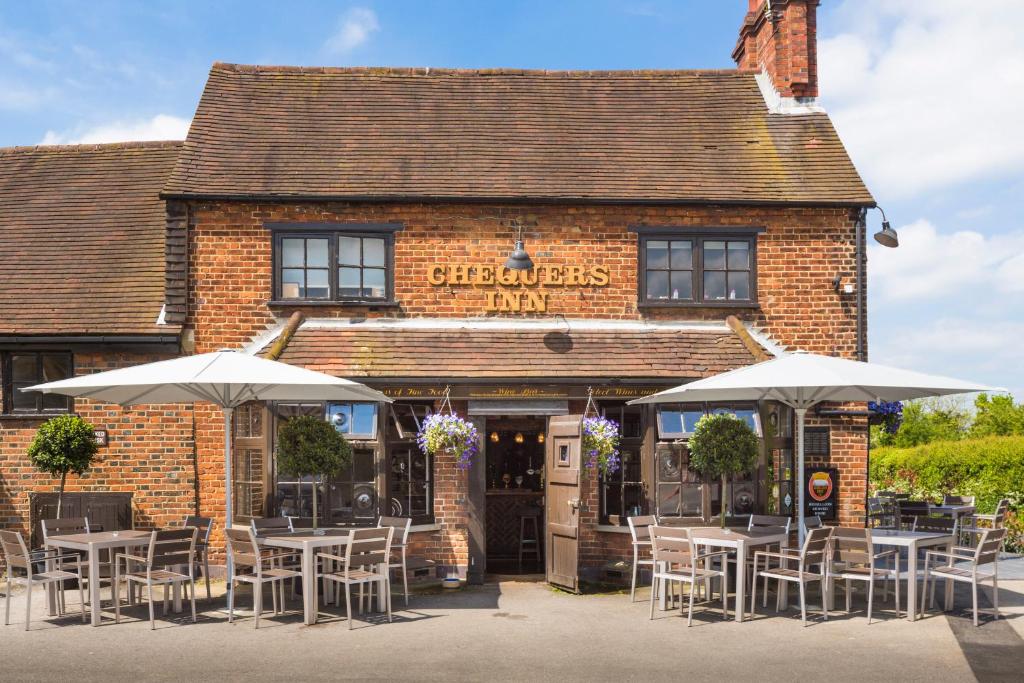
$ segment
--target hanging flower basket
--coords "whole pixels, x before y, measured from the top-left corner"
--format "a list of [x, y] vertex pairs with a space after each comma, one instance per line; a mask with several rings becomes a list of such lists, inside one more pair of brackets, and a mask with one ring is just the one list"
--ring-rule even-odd
[[903, 407], [902, 403], [898, 401], [892, 402], [868, 402], [868, 409], [875, 414], [870, 420], [870, 422], [882, 425], [883, 430], [889, 434], [895, 434], [899, 431], [903, 418]]
[[448, 452], [455, 456], [457, 467], [463, 471], [471, 466], [474, 456], [479, 452], [477, 428], [470, 422], [452, 413], [436, 413], [426, 417], [417, 438], [420, 449], [427, 455], [435, 455], [441, 452]]
[[605, 477], [619, 469], [620, 461], [618, 448], [620, 439], [619, 425], [615, 421], [602, 417], [588, 417], [583, 420], [583, 429], [582, 446], [583, 452], [587, 459], [586, 466], [591, 469], [596, 469]]

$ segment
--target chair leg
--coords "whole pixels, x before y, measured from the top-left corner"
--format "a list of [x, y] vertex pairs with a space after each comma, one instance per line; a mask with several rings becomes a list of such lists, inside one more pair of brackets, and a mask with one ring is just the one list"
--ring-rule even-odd
[[[728, 586], [727, 581], [728, 573], [724, 571], [720, 581], [720, 585], [722, 597], [723, 609], [723, 619], [728, 620]], [[756, 584], [756, 575], [752, 582]], [[738, 605], [738, 609], [742, 609], [742, 605]]]
[[872, 621], [873, 596], [874, 590], [874, 578], [872, 577], [869, 581], [867, 613], [868, 625], [870, 625]]
[[979, 625], [978, 614], [978, 584], [976, 580], [972, 580], [972, 595], [973, 617], [973, 623], [976, 628]]
[[255, 614], [254, 625], [254, 629], [258, 629], [259, 621], [262, 610], [262, 588], [263, 584], [261, 582], [253, 583], [254, 601], [254, 610]]
[[801, 608], [801, 615], [803, 624], [806, 628], [807, 623], [806, 616], [806, 587], [804, 581], [801, 580], [799, 583], [799, 588]]
[[845, 579], [844, 582], [845, 604], [846, 613], [850, 613], [852, 605], [851, 598], [851, 588], [849, 579]]
[[633, 558], [632, 577], [630, 598], [631, 602], [635, 602], [635, 593], [638, 570], [638, 551], [636, 546], [634, 544], [633, 553]]
[[388, 622], [392, 623], [391, 587], [390, 582], [390, 570], [385, 563], [384, 568], [387, 577], [386, 582], [385, 599], [388, 618]]
[[209, 569], [208, 556], [208, 552], [204, 550], [203, 555], [203, 574], [205, 581], [206, 588], [207, 600], [211, 600], [211, 590]]
[[832, 588], [829, 586], [830, 582], [828, 578], [823, 575], [820, 583], [822, 599], [822, 609], [824, 621], [828, 620], [829, 613], [828, 608], [832, 593]]
[[[149, 608], [149, 614], [151, 626], [151, 630], [155, 630], [154, 600], [153, 591], [153, 584], [148, 582]], [[166, 590], [165, 593], [166, 596]]]
[[[927, 608], [926, 599], [928, 594], [927, 590], [930, 578], [930, 573], [928, 565], [926, 563], [921, 590], [920, 606], [918, 609], [919, 616], [924, 618]], [[912, 581], [908, 586], [908, 590], [917, 590]]]
[[407, 565], [406, 548], [404, 545], [401, 549], [402, 563], [402, 571], [405, 606], [408, 607], [409, 603], [409, 593], [408, 584]]
[[993, 574], [992, 598], [994, 610], [994, 617], [997, 621], [1000, 617], [998, 598], [998, 578], [996, 573]]
[[[120, 578], [118, 569], [115, 568], [112, 590], [112, 594], [115, 610], [115, 623], [120, 623]], [[132, 589], [129, 583], [128, 589], [130, 594]], [[84, 614], [84, 602], [83, 604], [83, 616]]]
[[[752, 582], [752, 588], [750, 601], [751, 607], [751, 617], [754, 617], [756, 613], [755, 604], [756, 606], [757, 582], [757, 567], [755, 563], [754, 570], [754, 579]], [[737, 604], [737, 609], [742, 609], [742, 605]], [[767, 586], [764, 590], [765, 597], [767, 595]], [[765, 587], [767, 581], [767, 577], [765, 577]]]
[[228, 623], [233, 623], [233, 610], [236, 587], [233, 576], [229, 577], [228, 586], [228, 608], [229, 616]]
[[900, 593], [899, 564], [898, 556], [895, 560], [894, 586], [895, 604], [896, 618], [900, 619], [900, 605], [901, 597]]
[[31, 576], [32, 570], [30, 561], [29, 566], [29, 576], [26, 585], [27, 589], [26, 598], [25, 630], [28, 631], [30, 627], [31, 617], [31, 599], [33, 582]]
[[196, 609], [195, 586], [194, 577], [190, 579], [191, 590], [190, 592], [191, 602], [192, 618], [194, 624], [197, 620]]
[[[687, 622], [687, 626], [690, 627], [692, 624], [692, 619], [694, 603], [694, 596], [696, 585], [696, 581], [690, 581], [689, 601], [689, 605]], [[680, 609], [682, 609], [682, 600], [680, 600]]]
[[5, 625], [10, 625], [10, 605], [12, 586], [10, 570], [8, 567], [8, 572], [5, 591]]
[[652, 576], [652, 585], [650, 595], [650, 619], [653, 620], [654, 616], [655, 603], [657, 591], [656, 587], [658, 582], [656, 576]]
[[348, 620], [348, 629], [351, 630], [353, 625], [352, 622], [353, 618], [351, 602], [351, 595], [350, 597], [351, 588], [350, 584], [346, 583], [344, 587], [345, 592], [346, 608]]

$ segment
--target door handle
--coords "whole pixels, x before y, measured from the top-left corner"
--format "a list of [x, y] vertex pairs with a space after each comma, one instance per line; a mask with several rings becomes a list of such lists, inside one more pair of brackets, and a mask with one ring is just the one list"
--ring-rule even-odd
[[568, 504], [572, 509], [577, 510], [580, 508], [580, 499], [576, 498], [577, 499], [571, 499], [567, 501]]

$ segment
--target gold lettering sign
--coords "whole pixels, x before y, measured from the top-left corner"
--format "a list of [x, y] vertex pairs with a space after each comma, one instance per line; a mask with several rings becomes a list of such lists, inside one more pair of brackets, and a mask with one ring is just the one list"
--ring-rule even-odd
[[596, 265], [588, 267], [577, 265], [543, 265], [537, 268], [523, 271], [485, 264], [461, 264], [447, 265], [434, 264], [428, 267], [426, 278], [431, 286], [453, 286], [496, 287], [484, 292], [484, 304], [486, 312], [533, 313], [546, 313], [550, 293], [541, 288], [594, 287], [606, 287], [611, 280], [608, 266]]

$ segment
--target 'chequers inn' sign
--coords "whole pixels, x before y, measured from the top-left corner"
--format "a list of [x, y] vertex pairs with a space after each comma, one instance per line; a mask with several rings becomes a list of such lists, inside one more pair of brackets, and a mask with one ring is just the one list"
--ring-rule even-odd
[[466, 286], [495, 288], [484, 291], [486, 312], [546, 312], [549, 293], [543, 288], [592, 287], [606, 287], [610, 280], [608, 267], [600, 265], [587, 267], [574, 265], [542, 265], [529, 270], [515, 270], [500, 266], [481, 264], [470, 264], [440, 265], [436, 264], [428, 267], [427, 282], [434, 286]]

